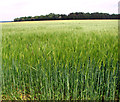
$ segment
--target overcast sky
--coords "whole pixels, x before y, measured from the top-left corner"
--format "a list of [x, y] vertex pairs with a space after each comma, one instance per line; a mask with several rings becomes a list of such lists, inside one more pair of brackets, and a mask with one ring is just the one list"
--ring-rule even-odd
[[13, 19], [17, 17], [32, 16], [36, 16], [43, 15], [51, 13], [62, 14], [68, 14], [72, 12], [90, 12], [90, 13], [94, 12], [98, 12], [111, 13], [109, 14], [116, 13], [117, 15], [118, 11], [118, 1], [120, 0], [0, 0], [0, 21], [8, 21], [15, 20]]

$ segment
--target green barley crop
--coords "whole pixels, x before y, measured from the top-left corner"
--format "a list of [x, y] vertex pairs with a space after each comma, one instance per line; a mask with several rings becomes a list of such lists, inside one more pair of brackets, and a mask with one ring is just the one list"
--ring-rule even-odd
[[99, 100], [103, 99], [108, 100], [114, 100], [118, 99], [118, 78], [118, 74], [119, 69], [118, 62], [118, 37], [117, 20], [93, 20], [95, 21], [90, 20], [84, 21], [86, 20], [76, 20], [74, 21], [52, 21], [30, 22], [12, 23], [8, 23], [2, 24], [2, 33], [3, 31], [2, 40], [2, 73], [3, 71], [2, 78], [2, 96], [3, 100], [64, 100]]

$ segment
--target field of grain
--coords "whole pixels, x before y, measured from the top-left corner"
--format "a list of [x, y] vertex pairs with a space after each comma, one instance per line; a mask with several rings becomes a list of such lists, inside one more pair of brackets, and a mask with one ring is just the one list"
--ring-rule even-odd
[[97, 99], [113, 100], [118, 98], [118, 67], [119, 69], [118, 62], [118, 25], [117, 20], [72, 20], [67, 21], [48, 21], [32, 22], [28, 22], [6, 23], [2, 24], [2, 96], [3, 100], [71, 100], [99, 100]]

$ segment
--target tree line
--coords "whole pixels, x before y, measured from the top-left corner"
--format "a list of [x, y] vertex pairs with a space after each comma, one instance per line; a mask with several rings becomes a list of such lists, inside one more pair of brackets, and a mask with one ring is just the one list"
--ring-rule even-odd
[[78, 12], [74, 12], [76, 13], [71, 13], [67, 15], [65, 14], [56, 14], [52, 13], [45, 15], [36, 16], [32, 17], [32, 16], [25, 17], [15, 18], [14, 21], [33, 21], [48, 20], [72, 20], [87, 19], [118, 19], [118, 17], [119, 19], [118, 14], [114, 14], [102, 13], [97, 12], [93, 13], [88, 13]]

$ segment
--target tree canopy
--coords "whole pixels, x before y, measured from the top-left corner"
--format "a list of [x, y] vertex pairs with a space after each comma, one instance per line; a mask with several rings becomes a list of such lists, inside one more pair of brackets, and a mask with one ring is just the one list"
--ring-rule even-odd
[[88, 13], [80, 12], [76, 12], [74, 13], [69, 13], [68, 15], [64, 14], [56, 14], [52, 13], [45, 15], [36, 16], [32, 17], [32, 16], [25, 17], [15, 18], [14, 21], [33, 21], [48, 20], [72, 20], [87, 19], [118, 19], [118, 17], [119, 19], [118, 14], [114, 14], [102, 13], [97, 12], [93, 13]]

